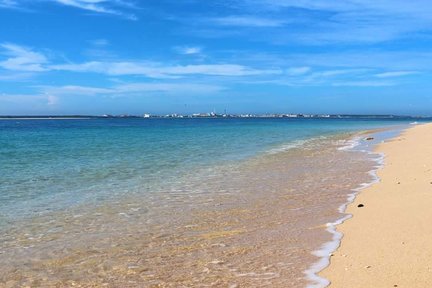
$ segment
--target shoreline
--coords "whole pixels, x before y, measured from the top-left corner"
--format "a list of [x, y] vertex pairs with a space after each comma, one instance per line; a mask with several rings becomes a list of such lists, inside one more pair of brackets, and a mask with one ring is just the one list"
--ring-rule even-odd
[[[412, 127], [408, 127], [390, 128], [385, 128], [361, 131], [355, 134], [351, 139], [347, 141], [347, 145], [339, 148], [339, 150], [355, 151], [377, 156], [372, 160], [377, 164], [367, 173], [372, 179], [368, 182], [360, 183], [356, 188], [349, 190], [352, 192], [347, 195], [347, 202], [339, 206], [337, 210], [343, 216], [337, 220], [325, 224], [326, 231], [332, 235], [332, 240], [322, 244], [320, 248], [311, 252], [311, 254], [320, 258], [306, 270], [304, 272], [309, 283], [305, 286], [308, 288], [320, 288], [327, 287], [331, 284], [330, 280], [320, 275], [325, 270], [331, 265], [330, 259], [333, 253], [339, 249], [344, 234], [338, 231], [338, 227], [354, 216], [346, 211], [349, 206], [353, 204], [360, 193], [364, 190], [380, 182], [378, 171], [384, 167], [385, 154], [376, 150], [377, 146], [386, 141], [390, 141]], [[394, 135], [381, 136], [378, 143], [374, 143], [370, 146], [364, 147], [358, 150], [356, 147], [367, 143], [365, 138], [370, 137], [373, 139], [381, 133], [385, 133], [389, 132]]]
[[[74, 203], [79, 205], [62, 209], [69, 199], [64, 196], [47, 210], [28, 221], [24, 219], [11, 221], [2, 234], [4, 256], [0, 263], [0, 283], [10, 282], [22, 286], [37, 286], [42, 283], [46, 286], [71, 286], [71, 281], [80, 285], [103, 285], [122, 286], [122, 282], [141, 284], [144, 276], [147, 285], [178, 286], [194, 286], [198, 283], [210, 286], [226, 286], [252, 287], [268, 285], [272, 287], [306, 287], [307, 280], [303, 272], [319, 259], [319, 255], [310, 253], [334, 238], [322, 223], [332, 223], [341, 216], [337, 209], [347, 202], [348, 194], [362, 182], [370, 182], [371, 178], [367, 173], [377, 165], [371, 156], [359, 151], [371, 147], [391, 130], [397, 130], [400, 126], [392, 126], [388, 129], [356, 130], [345, 132], [347, 126], [340, 126], [344, 129], [327, 128], [306, 142], [276, 145], [247, 157], [230, 162], [217, 163], [205, 169], [184, 171], [180, 174], [168, 174], [161, 186], [149, 186], [148, 190], [133, 190], [134, 185], [119, 187], [131, 189], [125, 194], [96, 194], [100, 189], [95, 189], [88, 201]], [[370, 134], [381, 135], [370, 141], [365, 140]], [[13, 211], [21, 215], [22, 207], [16, 205]], [[50, 275], [43, 274], [47, 266], [52, 271]], [[329, 247], [325, 247], [321, 254], [326, 256]], [[100, 143], [111, 143], [107, 137]], [[104, 270], [91, 269], [104, 265]], [[101, 202], [97, 195], [105, 196]], [[53, 232], [52, 227], [62, 227]], [[56, 194], [48, 194], [51, 200]], [[24, 211], [30, 210], [27, 203]], [[351, 152], [353, 146], [358, 152]]]
[[[432, 149], [427, 146], [431, 143], [432, 137], [427, 136], [432, 130], [432, 124], [422, 124], [405, 129], [398, 135], [376, 145], [371, 153], [380, 155], [381, 163], [377, 160], [378, 167], [368, 173], [375, 176], [371, 183], [363, 184], [350, 195], [349, 202], [338, 209], [346, 215], [337, 221], [327, 224], [327, 230], [333, 234], [334, 240], [339, 243], [333, 249], [319, 250], [321, 258], [327, 265], [318, 271], [312, 267], [305, 272], [314, 283], [306, 287], [426, 287], [425, 284], [432, 281], [432, 269], [428, 267], [428, 260], [432, 259], [430, 253], [424, 253], [427, 249], [427, 240], [432, 233], [430, 229], [423, 230], [415, 225], [420, 214], [431, 217], [432, 213], [427, 211], [427, 203], [432, 203], [424, 200], [432, 200], [423, 190], [431, 190], [431, 177], [427, 175], [431, 169], [427, 169], [431, 157], [426, 156]], [[410, 205], [403, 211], [405, 218], [399, 215], [403, 209], [405, 203]], [[406, 242], [420, 242], [419, 245], [407, 246]], [[402, 233], [414, 229], [416, 233]], [[427, 217], [420, 217], [423, 221], [427, 222]], [[421, 254], [422, 262], [417, 258]], [[397, 257], [400, 252], [404, 257]], [[416, 211], [421, 206], [421, 212]], [[402, 182], [408, 183], [403, 187]], [[430, 185], [425, 186], [424, 182]]]
[[[220, 286], [254, 287], [258, 286], [285, 287], [289, 283], [294, 287], [305, 287], [306, 281], [303, 271], [319, 258], [309, 253], [333, 238], [322, 227], [323, 223], [331, 222], [340, 217], [336, 208], [346, 202], [347, 194], [360, 183], [369, 181], [367, 174], [374, 164], [361, 154], [338, 149], [353, 144], [349, 141], [357, 132], [326, 133], [294, 149], [288, 149], [287, 145], [276, 146], [281, 153], [260, 153], [253, 157], [238, 161], [233, 165], [229, 163], [203, 170], [200, 175], [187, 173], [161, 189], [174, 192], [169, 194], [157, 194], [150, 199], [145, 193], [129, 194], [120, 201], [100, 201], [95, 207], [90, 200], [85, 205], [66, 210], [52, 211], [13, 227], [2, 235], [8, 245], [32, 246], [26, 251], [11, 247], [2, 255], [2, 282], [15, 281], [16, 285], [37, 286], [34, 281], [40, 281], [46, 286], [71, 286], [70, 280], [85, 286], [96, 278], [100, 287], [104, 282], [119, 287], [125, 280], [141, 283], [143, 274], [148, 285], [179, 286], [193, 286], [197, 283], [213, 284], [216, 277]], [[54, 276], [40, 274], [48, 264]], [[84, 244], [94, 242], [99, 252], [95, 256], [93, 248]], [[107, 265], [104, 270], [90, 270], [97, 265]], [[50, 232], [51, 226], [62, 227], [61, 231]], [[101, 227], [106, 227], [106, 234], [99, 233]], [[189, 197], [189, 191], [196, 193], [193, 198]], [[45, 236], [33, 235], [33, 230]], [[145, 269], [139, 273], [133, 273], [137, 269]], [[26, 265], [31, 257], [32, 266]], [[181, 216], [172, 219], [173, 213]], [[334, 169], [327, 169], [330, 162]], [[56, 253], [40, 253], [51, 250]], [[146, 255], [145, 263], [140, 255]], [[134, 236], [125, 238], [129, 233]], [[223, 193], [206, 193], [214, 191]], [[186, 273], [191, 276], [183, 278]], [[19, 242], [14, 239], [25, 239]]]

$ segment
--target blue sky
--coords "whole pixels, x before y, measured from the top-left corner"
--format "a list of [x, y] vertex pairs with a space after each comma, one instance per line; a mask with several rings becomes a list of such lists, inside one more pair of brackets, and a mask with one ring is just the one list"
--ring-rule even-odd
[[431, 75], [432, 59], [432, 6], [429, 1], [381, 0], [326, 1], [322, 0], [158, 0], [0, 0], [0, 114], [140, 114], [191, 113], [211, 111], [237, 113], [339, 113], [432, 115]]

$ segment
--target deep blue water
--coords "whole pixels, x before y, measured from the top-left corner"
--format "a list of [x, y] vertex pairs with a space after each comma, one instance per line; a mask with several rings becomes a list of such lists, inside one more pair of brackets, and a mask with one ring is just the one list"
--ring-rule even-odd
[[27, 216], [57, 209], [63, 209], [89, 201], [104, 201], [113, 197], [121, 197], [129, 193], [158, 193], [161, 183], [168, 182], [185, 171], [193, 171], [202, 167], [240, 161], [264, 152], [301, 140], [340, 133], [397, 125], [405, 125], [414, 120], [380, 120], [326, 119], [91, 119], [89, 120], [0, 120], [0, 217], [12, 217]]

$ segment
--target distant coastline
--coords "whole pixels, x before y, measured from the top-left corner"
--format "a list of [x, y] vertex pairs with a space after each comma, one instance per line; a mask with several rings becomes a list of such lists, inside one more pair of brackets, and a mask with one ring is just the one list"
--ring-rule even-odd
[[80, 119], [120, 119], [124, 118], [129, 119], [165, 119], [178, 118], [182, 119], [195, 118], [204, 118], [208, 119], [217, 118], [306, 118], [329, 119], [426, 119], [432, 119], [432, 116], [416, 116], [394, 115], [361, 115], [339, 114], [226, 114], [204, 113], [198, 113], [196, 114], [179, 114], [157, 115], [145, 114], [140, 116], [138, 115], [35, 115], [0, 115], [0, 120], [13, 120], [17, 119], [24, 120], [57, 120]]

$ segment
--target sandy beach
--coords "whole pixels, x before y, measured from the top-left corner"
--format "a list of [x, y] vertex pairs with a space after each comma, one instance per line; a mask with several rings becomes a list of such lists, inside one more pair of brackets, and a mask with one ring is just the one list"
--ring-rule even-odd
[[385, 157], [384, 167], [378, 171], [380, 182], [361, 191], [357, 198], [347, 209], [347, 213], [353, 214], [353, 218], [348, 220], [336, 229], [344, 234], [341, 245], [331, 258], [331, 265], [319, 274], [331, 281], [331, 287], [430, 287], [432, 283], [432, 135], [432, 124], [425, 124], [412, 127], [403, 132], [400, 136], [381, 144], [377, 148], [377, 152], [384, 153]]

